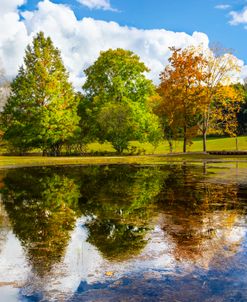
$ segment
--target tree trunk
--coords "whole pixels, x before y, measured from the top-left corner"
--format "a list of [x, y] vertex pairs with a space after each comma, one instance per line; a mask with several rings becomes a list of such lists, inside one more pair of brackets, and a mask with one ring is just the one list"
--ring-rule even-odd
[[56, 157], [59, 156], [60, 156], [61, 152], [62, 144], [58, 142], [59, 143], [55, 143], [51, 148], [51, 155]]
[[203, 152], [206, 153], [207, 151], [206, 145], [207, 135], [206, 129], [203, 129]]
[[173, 142], [170, 140], [168, 140], [169, 145], [170, 153], [173, 153]]
[[187, 128], [185, 124], [184, 129], [184, 137], [183, 148], [183, 152], [186, 153], [187, 149]]
[[123, 152], [123, 150], [122, 146], [116, 146], [114, 147], [116, 150], [118, 155], [119, 153], [121, 155]]
[[238, 145], [238, 139], [237, 135], [235, 140], [236, 144], [236, 151], [238, 151], [239, 150]]

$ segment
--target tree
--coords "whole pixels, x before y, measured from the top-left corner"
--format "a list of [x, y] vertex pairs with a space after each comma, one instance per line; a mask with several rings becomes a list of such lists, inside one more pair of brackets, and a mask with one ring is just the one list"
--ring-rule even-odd
[[[201, 86], [205, 78], [204, 70], [206, 65], [206, 62], [202, 54], [192, 47], [183, 49], [169, 48], [172, 52], [169, 62], [160, 76], [161, 82], [158, 88], [158, 92], [161, 98], [156, 106], [155, 111], [161, 118], [163, 122], [164, 131], [168, 132], [170, 138], [176, 137], [181, 131], [183, 136], [183, 152], [187, 151], [187, 145], [192, 137], [197, 133], [197, 119], [201, 109], [201, 101], [203, 100], [201, 97], [203, 90]], [[170, 139], [170, 148], [172, 151], [171, 141]]]
[[161, 75], [161, 83], [158, 89], [161, 99], [155, 107], [155, 110], [162, 119], [164, 130], [169, 134], [168, 139], [176, 138], [182, 132], [184, 140], [184, 146], [183, 151], [186, 152], [186, 145], [191, 137], [197, 134], [199, 129], [203, 135], [203, 151], [206, 152], [206, 137], [208, 131], [218, 132], [236, 136], [237, 126], [237, 115], [243, 101], [243, 90], [232, 84], [237, 80], [237, 76], [239, 71], [239, 64], [237, 58], [228, 53], [219, 54], [215, 51], [210, 50], [205, 51], [201, 48], [196, 48], [190, 47], [184, 50], [172, 48], [173, 53], [169, 60], [169, 64]]
[[237, 115], [240, 110], [241, 103], [243, 102], [243, 95], [244, 91], [241, 85], [232, 85], [230, 86], [223, 86], [218, 88], [218, 92], [214, 99], [213, 103], [214, 109], [211, 114], [211, 118], [214, 129], [214, 131], [218, 131], [221, 133], [227, 134], [233, 137], [237, 136], [238, 128], [238, 124]]
[[50, 152], [55, 155], [59, 154], [62, 146], [73, 134], [77, 127], [79, 120], [77, 113], [77, 99], [74, 94], [72, 86], [68, 80], [68, 74], [63, 64], [59, 50], [55, 48], [50, 37], [46, 38], [41, 31], [34, 38], [32, 44], [27, 46], [24, 59], [24, 65], [20, 68], [17, 76], [11, 84], [11, 94], [4, 108], [3, 117], [4, 127], [4, 138], [11, 143], [14, 148], [22, 152], [35, 147], [40, 147], [45, 152]]
[[147, 67], [140, 61], [139, 57], [132, 52], [127, 50], [119, 49], [114, 50], [110, 49], [108, 51], [102, 52], [94, 64], [84, 71], [87, 77], [83, 88], [85, 92], [85, 101], [88, 107], [83, 111], [86, 116], [92, 123], [91, 134], [102, 142], [107, 141], [112, 143], [117, 152], [122, 153], [128, 146], [130, 140], [150, 141], [154, 143], [160, 138], [160, 132], [158, 120], [156, 116], [152, 114], [151, 109], [148, 105], [148, 99], [154, 92], [154, 88], [152, 82], [145, 77], [144, 73], [149, 71]]
[[244, 90], [244, 101], [241, 106], [240, 113], [239, 111], [237, 118], [238, 116], [238, 134], [242, 135], [246, 135], [247, 131], [247, 79], [245, 79], [245, 84], [242, 86]]
[[91, 130], [93, 126], [93, 122], [89, 114], [87, 114], [88, 105], [87, 101], [82, 93], [78, 91], [77, 93], [76, 91], [77, 105], [78, 103], [77, 109], [77, 113], [79, 117], [81, 117], [79, 121], [78, 127], [71, 137], [66, 141], [66, 153], [69, 154], [73, 154], [71, 153], [83, 155], [87, 150], [87, 144], [93, 141], [95, 141], [95, 137], [92, 135], [92, 131]]
[[163, 136], [167, 141], [169, 145], [170, 153], [172, 153], [174, 148], [174, 142], [178, 139], [181, 134], [181, 128], [175, 123], [178, 121], [175, 117], [175, 115], [171, 120], [171, 116], [172, 112], [175, 113], [173, 109], [173, 106], [167, 107], [166, 106], [166, 110], [171, 110], [170, 113], [166, 112], [164, 112], [163, 105], [162, 106], [163, 100], [162, 98], [158, 93], [151, 97], [149, 101], [152, 108], [152, 110], [159, 118], [161, 127], [163, 132]]
[[131, 110], [128, 105], [120, 104], [109, 103], [104, 106], [100, 111], [98, 116], [98, 120], [101, 131], [102, 137], [108, 141], [110, 141], [115, 149], [118, 153], [122, 153], [124, 149], [128, 149], [128, 143], [133, 137], [133, 133], [135, 130], [135, 126], [138, 127], [135, 122], [132, 115], [129, 114], [130, 110]]
[[[205, 73], [206, 73], [204, 88], [204, 94], [202, 104], [202, 113], [198, 123], [199, 128], [203, 136], [203, 151], [207, 152], [206, 141], [207, 133], [209, 129], [216, 129], [219, 127], [218, 120], [221, 125], [223, 119], [224, 121], [225, 129], [232, 127], [233, 123], [232, 117], [236, 123], [236, 115], [240, 108], [243, 98], [243, 93], [239, 90], [233, 88], [234, 80], [236, 81], [240, 70], [238, 59], [230, 53], [226, 53], [226, 51], [219, 48], [215, 48], [210, 50], [203, 54], [207, 62]], [[220, 106], [221, 110], [218, 110]]]

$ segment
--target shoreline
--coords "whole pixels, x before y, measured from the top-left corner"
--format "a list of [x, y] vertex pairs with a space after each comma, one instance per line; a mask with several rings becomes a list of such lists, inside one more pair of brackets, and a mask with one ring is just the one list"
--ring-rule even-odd
[[83, 156], [73, 157], [53, 157], [31, 156], [0, 156], [0, 169], [5, 169], [21, 167], [50, 166], [86, 165], [84, 166], [94, 165], [120, 165], [124, 164], [147, 165], [158, 165], [183, 162], [194, 163], [226, 162], [227, 163], [239, 161], [240, 162], [247, 162], [247, 155], [214, 155], [202, 153], [194, 152], [184, 154], [183, 153], [165, 154], [161, 155], [159, 154], [149, 155], [117, 156], [90, 156], [81, 157]]

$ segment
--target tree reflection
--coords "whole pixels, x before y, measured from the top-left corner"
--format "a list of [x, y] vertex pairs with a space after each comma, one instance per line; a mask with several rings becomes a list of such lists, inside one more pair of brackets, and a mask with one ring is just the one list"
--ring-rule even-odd
[[239, 189], [236, 184], [222, 184], [214, 183], [212, 174], [210, 179], [205, 179], [199, 169], [186, 166], [181, 167], [177, 166], [173, 172], [164, 184], [163, 190], [160, 196], [159, 206], [163, 214], [163, 229], [168, 236], [175, 245], [173, 252], [176, 259], [182, 261], [191, 261], [206, 266], [217, 256], [222, 256], [226, 257], [236, 253], [242, 238], [239, 232], [238, 226], [243, 218], [245, 209], [243, 203], [238, 199]]
[[154, 216], [157, 215], [155, 205], [156, 197], [159, 193], [162, 187], [163, 180], [166, 175], [160, 168], [140, 168], [125, 166], [113, 166], [111, 167], [100, 168], [94, 167], [94, 173], [83, 174], [81, 180], [84, 185], [81, 188], [80, 208], [83, 214], [90, 218], [86, 224], [89, 232], [88, 241], [97, 247], [104, 257], [111, 260], [124, 260], [140, 253], [140, 252], [146, 244], [145, 236], [150, 228], [150, 223]]
[[[2, 191], [2, 199], [14, 232], [26, 249], [29, 258], [35, 270], [41, 275], [50, 271], [53, 264], [60, 262], [70, 238], [70, 232], [74, 227], [76, 218], [84, 214], [86, 218], [85, 226], [88, 233], [87, 241], [96, 247], [101, 253], [104, 258], [113, 261], [122, 261], [138, 255], [147, 243], [147, 234], [157, 222], [157, 218], [162, 219], [163, 230], [174, 246], [173, 253], [176, 259], [183, 261], [203, 262], [207, 266], [216, 254], [230, 255], [237, 250], [239, 242], [237, 236], [233, 234], [237, 224], [243, 217], [244, 205], [239, 201], [240, 189], [233, 183], [220, 184], [213, 179], [213, 174], [209, 168], [206, 175], [202, 166], [191, 166], [179, 164], [161, 167], [108, 166], [53, 168], [32, 168], [9, 170], [4, 179], [4, 187]], [[234, 235], [236, 239], [230, 240]]]
[[35, 270], [40, 274], [50, 270], [53, 264], [59, 262], [69, 241], [70, 233], [74, 226], [76, 218], [82, 214], [87, 217], [86, 225], [88, 232], [88, 237], [87, 241], [97, 247], [104, 257], [111, 260], [124, 260], [138, 254], [147, 243], [145, 236], [152, 226], [150, 224], [154, 216], [157, 215], [155, 201], [162, 187], [163, 180], [167, 174], [158, 167], [141, 168], [124, 166], [100, 167], [49, 168], [39, 168], [10, 170], [4, 178], [5, 187], [2, 191], [3, 202], [16, 235], [26, 249]]
[[10, 170], [4, 180], [5, 186], [2, 192], [2, 197], [4, 205], [15, 233], [27, 251], [28, 256], [35, 270], [41, 275], [50, 270], [53, 264], [59, 262], [64, 253], [66, 247], [70, 237], [70, 231], [73, 229], [78, 210], [77, 207], [77, 202], [80, 194], [79, 187], [75, 184], [73, 180], [61, 174], [54, 173], [47, 167], [42, 169], [24, 169]]
[[11, 229], [11, 226], [9, 221], [8, 216], [2, 203], [1, 194], [0, 197], [0, 254], [4, 248], [4, 246], [6, 242], [8, 233]]

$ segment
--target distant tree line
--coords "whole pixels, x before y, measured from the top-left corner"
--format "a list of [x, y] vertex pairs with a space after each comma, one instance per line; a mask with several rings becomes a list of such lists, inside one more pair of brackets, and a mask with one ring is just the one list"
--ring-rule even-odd
[[54, 155], [59, 155], [64, 147], [69, 152], [81, 153], [86, 144], [96, 141], [103, 142], [110, 142], [119, 154], [128, 149], [130, 141], [151, 142], [155, 147], [164, 137], [169, 143], [171, 153], [173, 149], [173, 142], [182, 138], [184, 143], [183, 151], [186, 152], [192, 138], [201, 133], [203, 137], [203, 151], [206, 151], [206, 142], [207, 134], [226, 134], [234, 137], [247, 133], [247, 90], [245, 85], [232, 81], [232, 76], [240, 72], [237, 59], [231, 54], [218, 54], [210, 50], [206, 51], [197, 47], [189, 47], [184, 49], [170, 48], [171, 54], [168, 64], [160, 76], [160, 83], [157, 88], [146, 76], [149, 70], [136, 54], [128, 50], [118, 49], [101, 52], [97, 60], [85, 70], [86, 80], [82, 87], [82, 92], [76, 92], [69, 81], [69, 75], [62, 61], [60, 52], [53, 44], [51, 39], [40, 32], [34, 38], [32, 44], [27, 46], [24, 59], [24, 63], [20, 68], [16, 77], [8, 87], [5, 80], [0, 79], [0, 97], [3, 104], [0, 119], [0, 134], [2, 142], [6, 142], [10, 150], [22, 154], [34, 149], [42, 150], [43, 154]]

